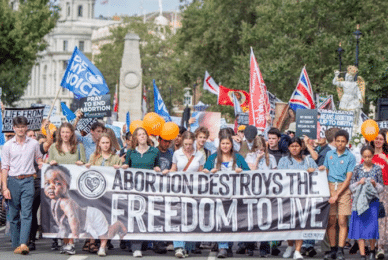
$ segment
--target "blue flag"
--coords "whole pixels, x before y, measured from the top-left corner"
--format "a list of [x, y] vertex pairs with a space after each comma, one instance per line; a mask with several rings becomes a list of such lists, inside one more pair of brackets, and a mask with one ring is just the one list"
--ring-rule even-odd
[[155, 112], [164, 118], [165, 122], [171, 122], [171, 119], [164, 102], [156, 85], [155, 80], [153, 80], [154, 92], [154, 108]]
[[84, 54], [75, 47], [73, 54], [69, 62], [61, 83], [61, 86], [72, 91], [77, 99], [84, 97], [91, 96], [97, 96], [104, 95], [109, 93], [109, 89], [102, 74], [88, 59]]
[[76, 116], [67, 106], [64, 102], [61, 102], [61, 106], [63, 115], [65, 116], [68, 122], [70, 122], [76, 118]]
[[130, 125], [130, 115], [129, 110], [126, 115], [126, 133], [130, 132], [129, 131]]

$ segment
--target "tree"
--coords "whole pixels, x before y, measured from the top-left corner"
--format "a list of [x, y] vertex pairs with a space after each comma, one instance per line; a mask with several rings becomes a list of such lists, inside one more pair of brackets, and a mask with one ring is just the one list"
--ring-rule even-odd
[[11, 105], [20, 99], [26, 89], [30, 76], [31, 70], [37, 59], [39, 52], [44, 50], [47, 45], [43, 37], [51, 31], [54, 27], [58, 18], [58, 7], [47, 0], [37, 0], [21, 1], [17, 12], [11, 9], [8, 0], [0, 0], [0, 18], [1, 22], [0, 33], [0, 55], [1, 59], [0, 68], [0, 86], [2, 89], [3, 100], [6, 104]]
[[[388, 6], [388, 2], [381, 0], [352, 1], [348, 0], [321, 1], [317, 0], [306, 1], [288, 0], [242, 0], [237, 2], [230, 0], [206, 0], [193, 2], [183, 11], [182, 28], [178, 34], [176, 51], [183, 57], [179, 66], [183, 72], [178, 77], [187, 85], [207, 70], [217, 81], [221, 81], [224, 86], [231, 88], [249, 90], [249, 64], [250, 46], [253, 48], [268, 89], [287, 103], [297, 83], [302, 67], [306, 66], [315, 93], [335, 94], [335, 88], [331, 83], [334, 76], [333, 70], [338, 69], [337, 49], [340, 41], [346, 51], [343, 56], [343, 68], [354, 63], [356, 41], [352, 34], [356, 29], [356, 25], [360, 23], [363, 34], [360, 44], [359, 75], [365, 79], [367, 84], [367, 101], [376, 101], [377, 98], [386, 96], [388, 90], [387, 67], [385, 60], [388, 49], [388, 40], [385, 36], [388, 32], [385, 11]], [[212, 104], [216, 103], [216, 97], [206, 93], [202, 98]], [[227, 108], [212, 107], [223, 112], [232, 112]]]
[[[124, 26], [119, 26], [111, 29], [111, 34], [112, 43], [104, 45], [101, 49], [101, 54], [96, 57], [95, 61], [96, 65], [103, 75], [112, 93], [115, 93], [115, 87], [120, 78], [120, 71], [124, 49], [124, 39], [126, 34], [131, 31], [139, 35], [140, 39], [140, 52], [143, 77], [142, 81], [148, 91], [147, 96], [149, 101], [153, 100], [153, 90], [152, 81], [154, 78], [168, 109], [171, 108], [172, 100], [181, 100], [183, 90], [179, 85], [176, 74], [180, 72], [177, 66], [177, 58], [173, 49], [174, 39], [172, 34], [168, 29], [164, 35], [166, 39], [162, 40], [158, 35], [149, 32], [155, 31], [155, 26], [153, 22], [148, 22], [144, 23], [141, 17], [122, 17]], [[148, 102], [149, 109], [153, 110], [153, 102]], [[170, 85], [173, 90], [172, 95], [170, 95]]]

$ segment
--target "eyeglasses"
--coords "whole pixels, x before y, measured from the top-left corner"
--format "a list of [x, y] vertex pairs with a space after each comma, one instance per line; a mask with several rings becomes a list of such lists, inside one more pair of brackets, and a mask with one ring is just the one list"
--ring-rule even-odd
[[171, 143], [173, 141], [171, 140], [167, 140], [160, 138], [160, 141], [165, 141], [163, 142]]

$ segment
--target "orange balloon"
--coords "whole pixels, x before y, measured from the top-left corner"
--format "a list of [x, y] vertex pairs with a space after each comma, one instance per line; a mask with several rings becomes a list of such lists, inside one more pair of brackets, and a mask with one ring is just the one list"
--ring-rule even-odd
[[153, 112], [149, 112], [151, 113], [146, 114], [143, 119], [143, 126], [149, 135], [153, 135], [156, 136], [160, 135], [160, 131], [162, 128], [165, 122], [163, 118], [157, 114]]
[[140, 127], [143, 127], [143, 122], [140, 120], [135, 120], [131, 122], [130, 125], [130, 131], [132, 135], [136, 129]]
[[175, 139], [178, 135], [179, 133], [179, 129], [178, 125], [172, 122], [168, 122], [163, 125], [163, 126], [160, 133], [160, 137], [165, 140], [171, 140]]
[[[52, 136], [53, 134], [57, 129], [55, 125], [50, 123], [49, 125], [50, 135]], [[42, 134], [46, 136], [47, 136], [46, 130], [44, 126], [42, 126], [41, 129]]]
[[364, 121], [361, 127], [361, 133], [365, 139], [369, 142], [373, 141], [378, 135], [379, 131], [379, 127], [376, 121], [369, 119], [365, 121]]

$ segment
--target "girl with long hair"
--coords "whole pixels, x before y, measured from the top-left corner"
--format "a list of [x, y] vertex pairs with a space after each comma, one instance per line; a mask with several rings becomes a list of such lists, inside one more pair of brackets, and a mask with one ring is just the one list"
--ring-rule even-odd
[[[76, 137], [74, 128], [72, 124], [65, 122], [58, 129], [56, 133], [56, 144], [51, 146], [48, 152], [49, 155], [47, 160], [50, 165], [65, 164], [75, 164], [79, 166], [83, 165], [86, 161], [85, 152], [84, 146], [80, 143], [78, 143]], [[61, 253], [66, 253], [72, 255], [76, 253], [73, 239], [63, 239], [65, 245], [60, 249]]]
[[[194, 146], [195, 136], [192, 132], [187, 131], [182, 134], [182, 147], [175, 151], [173, 155], [171, 172], [180, 171], [191, 172], [195, 172], [202, 171], [203, 167], [205, 163], [205, 156], [201, 151], [195, 150]], [[175, 256], [178, 258], [184, 258], [190, 250], [194, 250], [194, 243], [187, 243], [184, 241], [174, 241], [173, 244], [174, 244]]]
[[[371, 248], [368, 259], [376, 259], [375, 249], [376, 241], [379, 237], [378, 215], [379, 213], [379, 193], [383, 192], [384, 186], [381, 167], [373, 163], [374, 151], [373, 147], [366, 145], [361, 150], [361, 154], [364, 162], [354, 168], [349, 188], [353, 194], [353, 202], [352, 213], [349, 225], [349, 233], [348, 235], [349, 239], [357, 239], [361, 256], [361, 259], [366, 259], [365, 248], [365, 240], [369, 240]], [[367, 190], [367, 194], [371, 197], [368, 201], [369, 208], [368, 208], [362, 212], [359, 211], [358, 202], [360, 198], [360, 191], [364, 186]]]
[[[303, 146], [302, 142], [299, 137], [295, 137], [291, 139], [288, 145], [288, 156], [282, 157], [279, 162], [278, 169], [286, 169], [290, 170], [291, 169], [304, 170], [310, 173], [314, 172], [318, 167], [314, 160], [309, 156], [302, 156], [302, 146]], [[286, 250], [283, 255], [283, 258], [289, 258], [292, 256], [294, 243], [295, 243], [295, 251], [292, 259], [304, 259], [300, 252], [304, 240], [300, 240], [292, 241], [288, 241], [288, 246]]]
[[[116, 169], [119, 169], [122, 164], [121, 158], [117, 155], [115, 153], [113, 146], [113, 141], [111, 136], [107, 133], [103, 133], [98, 140], [96, 150], [91, 156], [89, 162], [85, 166], [86, 168], [90, 168], [90, 166], [112, 166]], [[106, 246], [109, 240], [105, 239], [101, 239], [100, 246], [98, 250], [94, 238], [85, 243], [83, 250], [93, 253], [97, 252], [98, 256], [106, 256]]]
[[[234, 170], [237, 174], [245, 170], [251, 170], [247, 164], [242, 156], [234, 151], [232, 135], [224, 132], [220, 135], [219, 142], [219, 146], [216, 153], [211, 155], [205, 163], [203, 172], [208, 173], [215, 173], [218, 171], [230, 171]], [[218, 247], [219, 251], [217, 257], [220, 258], [226, 258], [228, 255], [232, 255], [230, 246], [228, 242], [219, 242]], [[245, 248], [249, 248], [249, 252], [246, 252], [250, 255], [253, 255], [253, 249], [254, 243], [250, 244]]]
[[276, 169], [277, 165], [275, 157], [269, 153], [267, 146], [263, 137], [260, 136], [255, 138], [255, 145], [253, 145], [257, 148], [253, 151], [255, 152], [248, 153], [245, 159], [247, 163], [251, 170], [259, 170]]
[[[159, 149], [156, 148], [149, 145], [150, 144], [150, 140], [149, 136], [144, 128], [140, 127], [134, 131], [132, 139], [132, 149], [127, 151], [126, 159], [125, 163], [122, 167], [123, 169], [132, 168], [144, 169], [153, 170], [160, 173], [160, 158]], [[132, 248], [134, 257], [142, 257], [141, 247], [143, 241], [132, 241]]]
[[[375, 140], [371, 142], [371, 145], [374, 149], [374, 155], [372, 159], [372, 163], [380, 167], [382, 171], [383, 183], [384, 183], [383, 188], [383, 192], [379, 195], [380, 201], [382, 201], [384, 205], [386, 213], [388, 210], [388, 157], [387, 159], [388, 151], [388, 145], [386, 137], [386, 130], [380, 130], [378, 135]], [[379, 225], [379, 231], [378, 248], [377, 257], [381, 257], [379, 259], [383, 257], [385, 253], [384, 251], [384, 247], [388, 242], [388, 213], [387, 216], [378, 219]]]

